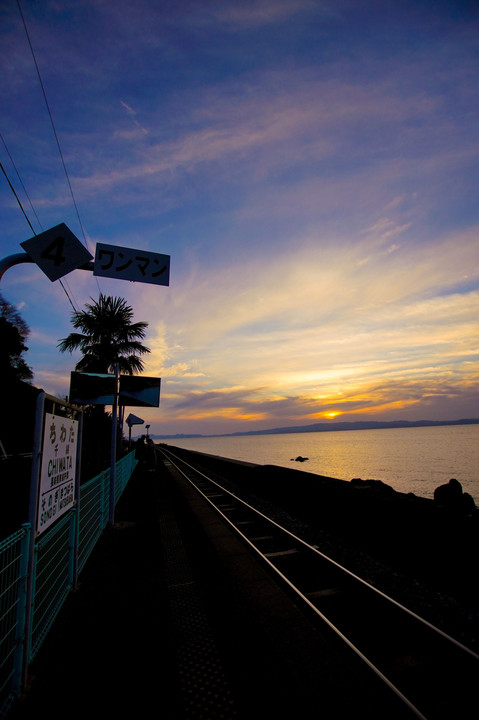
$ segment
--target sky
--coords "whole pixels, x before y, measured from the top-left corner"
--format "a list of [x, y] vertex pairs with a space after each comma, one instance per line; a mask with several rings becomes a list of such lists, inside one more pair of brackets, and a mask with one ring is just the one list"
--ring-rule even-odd
[[134, 311], [134, 321], [148, 321], [144, 375], [162, 378], [159, 408], [127, 408], [150, 424], [150, 434], [219, 434], [325, 422], [365, 420], [450, 420], [479, 417], [478, 362], [479, 300], [479, 3], [412, 0], [29, 0], [0, 0], [0, 220], [0, 259], [23, 251], [20, 243], [63, 222], [93, 255], [98, 242], [171, 256], [169, 286], [100, 277], [79, 268], [53, 283], [34, 262], [11, 267], [0, 281], [0, 294], [17, 309], [31, 329], [25, 361], [33, 368], [35, 385], [60, 398], [69, 394], [70, 374], [81, 355], [58, 352], [58, 342], [72, 331], [71, 314], [102, 294], [125, 298]]

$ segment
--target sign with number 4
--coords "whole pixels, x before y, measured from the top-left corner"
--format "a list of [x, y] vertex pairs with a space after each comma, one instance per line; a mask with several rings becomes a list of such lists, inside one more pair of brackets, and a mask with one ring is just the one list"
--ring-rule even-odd
[[52, 282], [89, 262], [93, 257], [80, 241], [69, 229], [66, 224], [62, 223], [22, 243], [22, 247]]

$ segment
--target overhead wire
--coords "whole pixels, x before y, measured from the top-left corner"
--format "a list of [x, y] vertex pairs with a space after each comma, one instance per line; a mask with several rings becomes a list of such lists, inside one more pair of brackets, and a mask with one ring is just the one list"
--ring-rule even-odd
[[[31, 208], [42, 231], [43, 231], [43, 228], [27, 191], [11, 154], [2, 133], [0, 131], [0, 137], [20, 183], [25, 194], [27, 198]], [[2, 165], [2, 170], [9, 183], [12, 190], [17, 198], [17, 200], [33, 232], [34, 232], [33, 228], [26, 214], [8, 177]]]
[[29, 219], [15, 190], [9, 178], [3, 165], [0, 160], [0, 166], [3, 173], [16, 199], [19, 206], [29, 225], [33, 233], [36, 234], [34, 229]]
[[[3, 165], [0, 160], [0, 165], [3, 173], [13, 193], [22, 212], [34, 235], [36, 236], [37, 234], [30, 221], [18, 195]], [[3, 137], [0, 133], [4, 145], [7, 151], [18, 176], [20, 182], [31, 205], [31, 202], [27, 192], [19, 174], [14, 164]], [[69, 292], [63, 283], [61, 277], [59, 281], [74, 311], [78, 311], [71, 297]], [[32, 209], [41, 227], [41, 224], [32, 205]]]
[[[40, 85], [49, 117], [64, 171], [79, 224], [83, 237], [85, 247], [87, 247], [87, 241], [85, 232], [76, 201], [66, 165], [61, 147], [44, 85], [31, 40], [24, 15], [21, 7], [20, 0], [17, 0], [17, 4], [24, 28], [27, 39], [30, 49]], [[95, 278], [99, 292], [101, 292], [98, 281], [95, 275]]]

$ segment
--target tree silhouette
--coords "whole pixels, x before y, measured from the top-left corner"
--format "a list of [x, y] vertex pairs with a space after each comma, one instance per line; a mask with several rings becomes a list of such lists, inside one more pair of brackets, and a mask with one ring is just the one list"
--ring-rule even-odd
[[25, 345], [25, 341], [30, 331], [28, 326], [13, 306], [0, 295], [0, 377], [3, 384], [6, 384], [12, 380], [17, 380], [29, 382], [33, 379], [33, 372], [21, 356], [29, 348]]
[[86, 305], [86, 310], [72, 312], [72, 327], [82, 332], [74, 332], [59, 341], [58, 346], [61, 352], [80, 350], [83, 356], [74, 368], [81, 372], [105, 373], [113, 371], [117, 362], [120, 372], [131, 375], [143, 369], [143, 362], [139, 356], [151, 351], [140, 342], [144, 338], [148, 322], [132, 322], [133, 311], [123, 298], [101, 295], [98, 300]]

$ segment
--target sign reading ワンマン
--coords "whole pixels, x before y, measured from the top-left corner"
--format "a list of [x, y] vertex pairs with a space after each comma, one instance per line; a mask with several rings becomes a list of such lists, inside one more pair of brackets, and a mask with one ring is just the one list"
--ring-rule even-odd
[[44, 425], [43, 447], [37, 517], [37, 534], [44, 532], [52, 523], [73, 507], [75, 500], [75, 483], [78, 428], [78, 421], [71, 419], [46, 413]]

